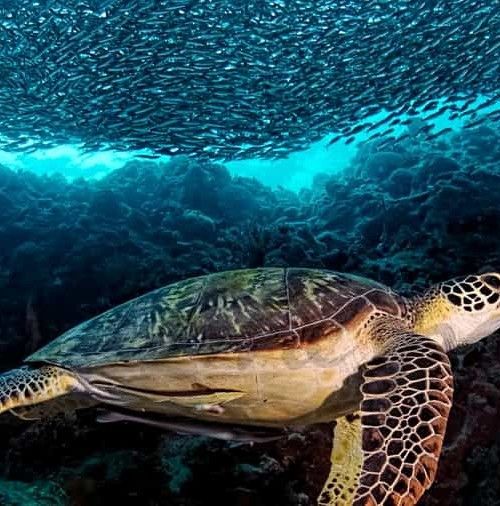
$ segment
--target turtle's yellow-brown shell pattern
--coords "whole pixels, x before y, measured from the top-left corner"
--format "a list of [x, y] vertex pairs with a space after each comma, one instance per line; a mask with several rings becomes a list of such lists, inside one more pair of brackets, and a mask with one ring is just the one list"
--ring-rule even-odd
[[324, 270], [300, 268], [264, 268], [222, 272], [184, 280], [153, 291], [110, 310], [71, 329], [28, 358], [27, 362], [49, 362], [69, 368], [89, 367], [127, 361], [148, 361], [182, 355], [196, 356], [213, 353], [250, 352], [268, 349], [297, 347], [319, 339], [347, 326], [366, 310], [375, 308], [394, 315], [401, 315], [403, 305], [402, 299], [385, 286], [360, 277]]

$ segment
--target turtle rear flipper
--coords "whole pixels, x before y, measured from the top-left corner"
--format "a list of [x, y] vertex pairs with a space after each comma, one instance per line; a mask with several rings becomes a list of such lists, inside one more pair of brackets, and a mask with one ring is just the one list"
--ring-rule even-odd
[[28, 421], [39, 420], [45, 418], [51, 418], [63, 413], [71, 413], [77, 410], [93, 407], [99, 403], [87, 394], [69, 393], [42, 403], [14, 408], [10, 410], [12, 414], [21, 419]]
[[9, 371], [0, 375], [0, 413], [17, 408], [33, 405], [54, 399], [72, 392], [84, 391], [85, 390], [75, 375], [61, 368], [53, 366], [43, 366], [38, 368], [30, 367], [23, 367]]
[[[341, 424], [339, 433], [335, 435], [332, 457], [332, 470], [319, 499], [319, 505], [332, 505], [351, 504], [355, 506], [382, 504], [415, 504], [434, 481], [452, 400], [452, 377], [448, 358], [442, 347], [432, 339], [395, 328], [388, 322], [388, 326], [382, 325], [371, 331], [374, 339], [379, 338], [382, 345], [382, 353], [365, 365], [363, 370], [362, 397], [359, 421], [354, 420], [349, 430]], [[357, 486], [343, 487], [339, 476], [350, 485], [353, 481]]]
[[330, 473], [325, 483], [322, 491], [318, 499], [318, 506], [351, 506], [353, 501], [354, 494], [358, 486], [362, 462], [361, 435], [362, 431], [359, 413], [346, 417], [342, 417], [336, 420], [331, 457]]

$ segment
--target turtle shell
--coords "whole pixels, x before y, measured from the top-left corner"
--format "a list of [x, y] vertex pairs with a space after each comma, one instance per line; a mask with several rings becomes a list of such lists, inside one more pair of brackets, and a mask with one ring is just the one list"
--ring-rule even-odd
[[297, 347], [322, 338], [350, 325], [356, 325], [359, 316], [375, 309], [400, 316], [403, 306], [402, 299], [384, 285], [359, 277], [325, 270], [298, 268], [263, 268], [259, 269], [227, 271], [184, 280], [158, 289], [120, 305], [71, 329], [29, 357], [26, 362], [47, 362], [70, 368], [84, 368], [120, 362], [157, 360], [183, 355], [192, 356], [217, 353], [248, 352], [270, 349]]

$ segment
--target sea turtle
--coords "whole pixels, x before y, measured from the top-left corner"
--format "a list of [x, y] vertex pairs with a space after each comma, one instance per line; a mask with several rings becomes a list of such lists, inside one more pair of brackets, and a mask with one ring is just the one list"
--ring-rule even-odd
[[0, 376], [0, 411], [11, 410], [20, 417], [33, 418], [77, 406], [100, 404], [110, 409], [102, 421], [135, 420], [189, 433], [202, 433], [224, 438], [271, 437], [284, 428], [323, 422], [335, 422], [330, 474], [318, 499], [319, 505], [414, 505], [434, 479], [452, 399], [452, 376], [446, 352], [458, 346], [474, 342], [500, 328], [500, 273], [467, 276], [438, 284], [421, 295], [407, 299], [381, 284], [353, 275], [317, 269], [293, 268], [263, 268], [215, 273], [171, 284], [125, 303], [71, 329], [26, 359], [25, 365]]

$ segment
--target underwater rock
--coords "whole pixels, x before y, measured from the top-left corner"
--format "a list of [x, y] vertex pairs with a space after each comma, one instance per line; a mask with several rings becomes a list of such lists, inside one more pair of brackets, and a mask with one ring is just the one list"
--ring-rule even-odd
[[175, 219], [176, 223], [176, 227], [183, 238], [187, 240], [192, 240], [197, 239], [203, 241], [211, 242], [215, 240], [214, 236], [216, 228], [214, 221], [200, 211], [186, 208], [180, 216]]
[[461, 169], [459, 164], [453, 159], [443, 156], [430, 156], [423, 160], [421, 166], [417, 169], [419, 178], [421, 182], [420, 185], [425, 182], [427, 184], [434, 184], [441, 179], [452, 179], [454, 175], [460, 172]]
[[454, 136], [452, 138], [453, 145], [458, 147], [462, 153], [480, 163], [485, 163], [497, 160], [500, 152], [500, 148], [498, 145], [498, 133], [491, 126], [483, 125], [479, 127], [468, 129], [463, 129]]
[[68, 497], [60, 487], [56, 484], [46, 480], [41, 480], [33, 483], [29, 483], [10, 481], [0, 481], [0, 503], [3, 506], [65, 506], [68, 502]]
[[184, 177], [182, 182], [183, 194], [180, 202], [183, 207], [196, 210], [209, 216], [219, 216], [224, 205], [219, 196], [219, 192], [230, 180], [230, 176], [226, 169], [216, 165], [211, 166], [199, 165], [191, 162]]
[[1, 190], [0, 191], [0, 215], [3, 215], [8, 213], [8, 212], [11, 208], [12, 207], [13, 203], [12, 199], [10, 199], [5, 191]]
[[364, 162], [357, 162], [362, 164], [359, 172], [364, 176], [376, 180], [382, 180], [390, 176], [393, 171], [403, 168], [407, 165], [405, 158], [402, 154], [394, 152], [385, 151], [380, 151], [370, 155]]
[[221, 216], [230, 223], [237, 223], [246, 220], [251, 220], [259, 210], [259, 205], [256, 201], [250, 188], [248, 188], [243, 185], [238, 184], [237, 179], [234, 185], [229, 186], [220, 190], [219, 196], [223, 205]]
[[348, 246], [345, 238], [338, 234], [329, 230], [325, 230], [316, 234], [316, 240], [320, 243], [324, 244], [327, 252], [334, 250], [345, 251], [347, 250]]
[[393, 171], [388, 179], [386, 187], [388, 192], [392, 197], [396, 198], [403, 197], [411, 195], [413, 188], [414, 175], [412, 169], [407, 169], [401, 168]]
[[121, 204], [118, 196], [114, 191], [108, 190], [102, 190], [94, 193], [93, 197], [90, 204], [93, 212], [105, 219], [118, 219], [123, 218], [124, 210]]

